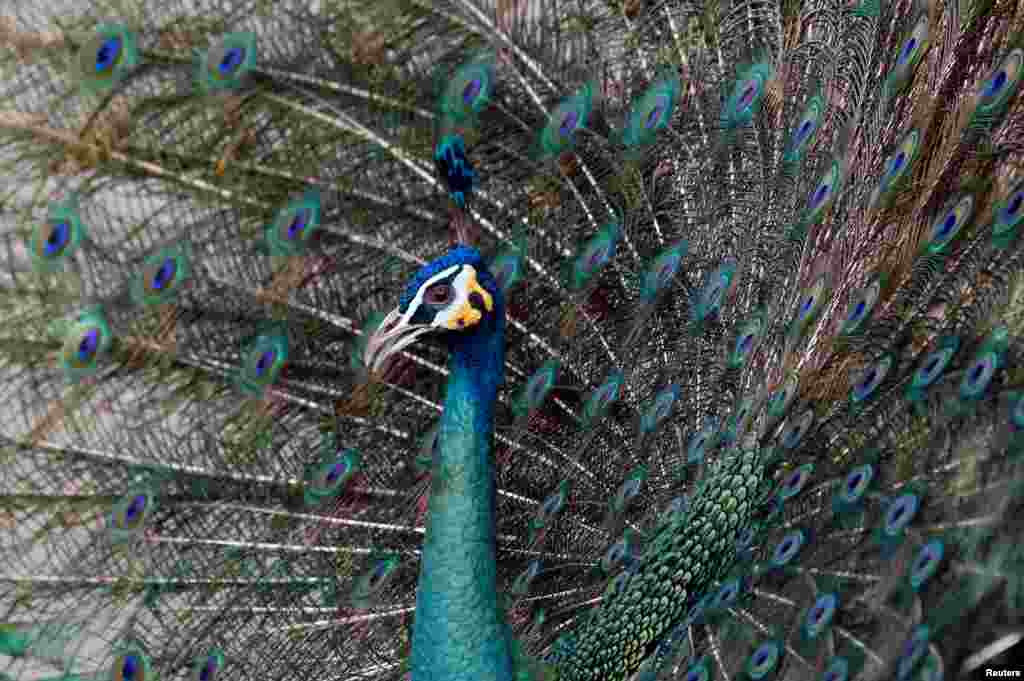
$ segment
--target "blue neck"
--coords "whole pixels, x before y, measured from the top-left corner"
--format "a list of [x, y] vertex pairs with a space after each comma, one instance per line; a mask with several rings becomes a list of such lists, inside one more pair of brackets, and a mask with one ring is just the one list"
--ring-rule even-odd
[[510, 681], [513, 677], [511, 647], [497, 599], [495, 543], [495, 489], [492, 453], [494, 406], [504, 367], [504, 304], [497, 296], [494, 314], [488, 315], [476, 331], [452, 336], [450, 371], [440, 428], [437, 454], [433, 462], [426, 534], [422, 549], [410, 665], [413, 681]]

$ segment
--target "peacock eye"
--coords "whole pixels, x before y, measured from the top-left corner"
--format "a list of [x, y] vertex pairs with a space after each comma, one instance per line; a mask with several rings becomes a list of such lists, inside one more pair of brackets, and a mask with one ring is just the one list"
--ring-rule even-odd
[[437, 284], [427, 290], [424, 298], [427, 303], [437, 305], [442, 305], [451, 302], [453, 295], [453, 288], [447, 284]]

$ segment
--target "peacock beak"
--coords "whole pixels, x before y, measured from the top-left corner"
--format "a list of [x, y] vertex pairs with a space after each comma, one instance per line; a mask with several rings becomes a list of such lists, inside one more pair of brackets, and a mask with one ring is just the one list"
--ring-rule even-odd
[[408, 319], [405, 318], [397, 307], [388, 314], [367, 342], [363, 357], [364, 365], [374, 374], [379, 373], [387, 359], [414, 343], [419, 337], [433, 330], [434, 326], [427, 324], [410, 324]]

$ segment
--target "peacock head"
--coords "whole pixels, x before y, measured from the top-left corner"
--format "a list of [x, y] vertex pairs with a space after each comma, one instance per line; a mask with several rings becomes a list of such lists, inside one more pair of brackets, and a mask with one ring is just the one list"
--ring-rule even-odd
[[420, 269], [408, 284], [397, 307], [387, 315], [367, 343], [364, 358], [365, 365], [375, 373], [379, 372], [387, 358], [403, 350], [427, 334], [441, 336], [453, 349], [476, 342], [497, 329], [503, 307], [501, 288], [488, 269], [480, 253], [472, 248], [460, 245]]

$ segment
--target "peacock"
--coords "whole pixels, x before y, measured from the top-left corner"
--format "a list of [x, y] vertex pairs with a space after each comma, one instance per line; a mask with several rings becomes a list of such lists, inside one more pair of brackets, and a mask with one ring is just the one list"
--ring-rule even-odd
[[2, 185], [0, 208], [0, 678], [4, 681], [337, 680], [484, 681], [925, 680], [987, 678], [1024, 660], [1024, 239], [1024, 6], [1013, 0], [382, 0], [373, 4], [335, 0], [105, 0], [61, 6], [11, 2], [0, 14]]

